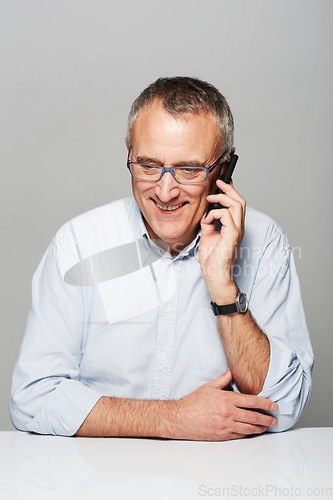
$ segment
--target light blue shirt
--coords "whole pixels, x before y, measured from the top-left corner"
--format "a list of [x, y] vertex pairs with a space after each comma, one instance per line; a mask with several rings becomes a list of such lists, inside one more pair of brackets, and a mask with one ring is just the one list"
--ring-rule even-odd
[[[218, 331], [216, 318], [210, 307], [210, 297], [201, 273], [197, 255], [200, 233], [175, 259], [149, 238], [138, 207], [132, 197], [97, 208], [70, 221], [59, 230], [45, 254], [33, 278], [32, 303], [23, 341], [13, 376], [10, 411], [13, 424], [19, 429], [44, 434], [73, 435], [101, 396], [140, 399], [178, 399], [228, 370], [228, 363]], [[247, 294], [252, 315], [269, 340], [271, 351], [270, 365], [261, 395], [277, 402], [280, 408], [275, 414], [280, 422], [272, 431], [284, 430], [293, 425], [302, 412], [310, 393], [313, 355], [303, 309], [298, 279], [290, 246], [278, 225], [267, 216], [247, 207], [244, 238], [234, 268], [234, 278], [240, 290]]]

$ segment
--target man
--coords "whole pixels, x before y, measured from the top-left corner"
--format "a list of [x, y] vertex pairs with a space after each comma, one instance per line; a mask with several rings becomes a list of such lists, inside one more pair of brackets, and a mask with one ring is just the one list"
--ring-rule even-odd
[[[201, 440], [225, 440], [289, 428], [299, 417], [309, 397], [313, 357], [303, 311], [298, 281], [289, 245], [279, 227], [268, 217], [252, 209], [245, 210], [245, 201], [232, 185], [221, 180], [234, 153], [232, 114], [223, 96], [211, 85], [196, 79], [178, 77], [158, 80], [142, 92], [133, 105], [129, 117], [127, 139], [128, 167], [132, 177], [133, 199], [120, 200], [77, 217], [60, 229], [46, 253], [34, 277], [32, 306], [19, 358], [14, 372], [10, 415], [16, 428], [39, 433], [86, 436], [148, 436]], [[222, 221], [221, 231], [215, 231], [215, 219]], [[207, 209], [213, 203], [220, 203], [224, 208]]]

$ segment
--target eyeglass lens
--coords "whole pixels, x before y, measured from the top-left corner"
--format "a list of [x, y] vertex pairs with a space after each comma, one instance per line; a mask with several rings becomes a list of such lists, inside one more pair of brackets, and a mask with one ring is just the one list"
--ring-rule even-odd
[[[205, 180], [207, 176], [207, 171], [205, 168], [195, 167], [174, 167], [172, 170], [174, 176], [178, 182], [190, 183], [191, 182], [201, 182]], [[163, 168], [158, 166], [140, 164], [132, 163], [130, 166], [132, 175], [143, 180], [156, 181], [160, 179]]]

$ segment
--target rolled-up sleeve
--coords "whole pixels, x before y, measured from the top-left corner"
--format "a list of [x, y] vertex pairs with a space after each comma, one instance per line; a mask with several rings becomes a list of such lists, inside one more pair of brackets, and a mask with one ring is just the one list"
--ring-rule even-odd
[[[57, 245], [55, 239], [49, 247], [33, 277], [32, 290], [32, 303], [20, 352], [13, 375], [10, 403], [10, 413], [13, 424], [17, 429], [39, 433], [69, 436], [75, 433], [102, 395], [94, 391], [80, 381], [80, 365], [82, 354], [82, 343], [84, 328], [84, 302], [81, 288], [65, 284], [60, 267]], [[75, 245], [70, 240], [70, 234], [67, 230], [63, 237], [63, 245], [75, 249]]]
[[291, 427], [298, 419], [308, 400], [311, 389], [311, 376], [313, 364], [313, 354], [302, 303], [299, 281], [296, 270], [292, 250], [286, 238], [278, 226], [272, 225], [267, 232], [265, 244], [259, 263], [250, 299], [250, 309], [257, 323], [267, 336], [270, 343], [270, 364], [263, 388], [259, 395], [275, 401], [279, 406], [279, 411], [274, 413], [278, 419], [278, 425], [269, 429], [273, 432], [283, 431]]

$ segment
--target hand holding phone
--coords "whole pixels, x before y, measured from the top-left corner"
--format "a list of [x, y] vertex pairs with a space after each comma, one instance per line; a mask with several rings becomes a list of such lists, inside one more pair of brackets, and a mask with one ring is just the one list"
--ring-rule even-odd
[[[228, 164], [227, 172], [226, 173], [223, 179], [222, 176], [221, 178], [225, 183], [229, 184], [238, 159], [238, 155], [234, 154], [233, 155]], [[215, 223], [215, 231], [216, 231], [220, 232], [221, 230], [222, 225], [220, 220], [216, 218]], [[213, 203], [209, 210], [216, 209], [227, 208], [222, 205], [218, 203]], [[217, 194], [223, 192], [219, 189], [217, 189]]]

